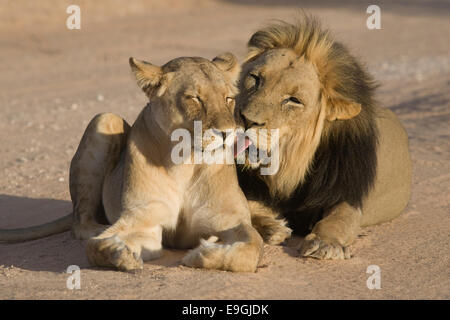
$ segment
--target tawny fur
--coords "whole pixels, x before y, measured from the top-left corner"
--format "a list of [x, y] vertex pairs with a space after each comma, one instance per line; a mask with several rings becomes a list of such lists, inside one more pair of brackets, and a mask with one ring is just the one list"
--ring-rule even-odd
[[[376, 85], [365, 69], [348, 51], [342, 44], [334, 40], [330, 32], [322, 28], [315, 18], [303, 14], [297, 23], [292, 24], [281, 22], [273, 24], [254, 33], [248, 43], [248, 57], [243, 65], [239, 85], [240, 92], [237, 98], [237, 108], [247, 128], [262, 129], [279, 129], [280, 135], [279, 155], [280, 167], [276, 175], [260, 176], [257, 170], [238, 170], [240, 183], [247, 197], [270, 208], [267, 212], [272, 211], [272, 223], [267, 223], [268, 215], [252, 209], [252, 220], [261, 234], [275, 233], [279, 223], [278, 217], [285, 217], [294, 233], [310, 232], [299, 250], [302, 255], [323, 259], [349, 258], [348, 247], [356, 237], [361, 226], [379, 223], [395, 218], [405, 207], [409, 199], [411, 182], [411, 165], [406, 132], [394, 114], [390, 111], [379, 107], [373, 97]], [[268, 149], [255, 138], [252, 142], [262, 149]]]
[[[224, 53], [211, 61], [201, 58], [177, 58], [160, 67], [130, 58], [130, 65], [138, 84], [150, 99], [150, 103], [144, 108], [133, 125], [129, 125], [119, 116], [109, 113], [100, 114], [93, 118], [85, 131], [70, 167], [70, 189], [73, 205], [73, 214], [55, 222], [33, 228], [0, 232], [0, 240], [21, 241], [45, 236], [72, 228], [73, 235], [78, 239], [88, 239], [86, 250], [91, 265], [130, 270], [142, 268], [143, 262], [161, 256], [163, 246], [185, 249], [194, 248], [182, 261], [188, 266], [233, 271], [254, 272], [262, 255], [263, 243], [261, 236], [252, 226], [247, 200], [239, 187], [234, 164], [174, 164], [171, 158], [171, 152], [178, 141], [171, 141], [171, 133], [178, 128], [187, 129], [193, 138], [194, 121], [201, 121], [203, 131], [213, 128], [222, 132], [236, 128], [234, 116], [234, 98], [237, 92], [235, 83], [240, 70], [237, 60], [231, 53]], [[218, 238], [217, 243], [207, 243], [203, 240], [213, 236]], [[206, 147], [211, 141], [204, 141], [201, 147]]]
[[[142, 262], [159, 257], [163, 246], [185, 249], [196, 247], [183, 259], [183, 263], [192, 267], [251, 272], [255, 272], [262, 253], [262, 239], [256, 230], [251, 226], [250, 213], [245, 197], [239, 187], [234, 165], [206, 164], [174, 164], [170, 154], [177, 142], [171, 141], [171, 133], [176, 129], [185, 128], [193, 135], [195, 119], [202, 121], [203, 131], [213, 128], [223, 132], [236, 127], [233, 115], [235, 89], [233, 82], [239, 70], [235, 57], [229, 53], [216, 58], [211, 62], [201, 58], [178, 58], [160, 68], [150, 64], [131, 59], [130, 63], [138, 83], [150, 99], [151, 103], [145, 107], [131, 128], [124, 124], [125, 131], [117, 148], [102, 148], [96, 144], [101, 130], [98, 124], [85, 135], [91, 138], [77, 153], [85, 155], [85, 149], [96, 148], [110, 150], [95, 157], [104, 162], [101, 166], [107, 168], [104, 178], [95, 181], [102, 184], [102, 194], [92, 194], [80, 200], [80, 204], [90, 198], [93, 204], [101, 200], [107, 219], [112, 225], [96, 237], [89, 239], [87, 246], [88, 259], [92, 265], [118, 268], [124, 270], [142, 268]], [[76, 228], [78, 235], [83, 235], [85, 225], [90, 229], [90, 218], [83, 213]], [[104, 122], [124, 121], [118, 117], [106, 114], [98, 117]], [[78, 190], [73, 194], [75, 198], [86, 177], [74, 176]], [[83, 169], [91, 164], [76, 160], [71, 166]], [[212, 236], [218, 237], [218, 243], [209, 243], [200, 240]], [[108, 132], [113, 137], [117, 132]], [[120, 157], [114, 154], [119, 149]]]

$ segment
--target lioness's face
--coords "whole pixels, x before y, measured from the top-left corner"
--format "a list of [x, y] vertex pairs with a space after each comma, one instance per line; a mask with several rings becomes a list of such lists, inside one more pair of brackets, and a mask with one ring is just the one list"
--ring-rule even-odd
[[167, 90], [158, 98], [161, 103], [161, 108], [168, 114], [167, 118], [171, 123], [166, 126], [174, 128], [183, 127], [193, 132], [193, 128], [194, 121], [201, 121], [203, 130], [214, 129], [221, 131], [235, 128], [235, 123], [233, 115], [235, 103], [235, 95], [236, 91], [231, 82], [227, 80], [223, 72], [215, 65], [212, 62], [202, 58], [181, 58], [170, 62], [163, 67], [167, 74], [171, 74], [170, 79], [166, 81]]
[[279, 129], [279, 140], [285, 139], [293, 129], [307, 128], [309, 123], [317, 121], [321, 106], [320, 99], [320, 82], [314, 65], [296, 54], [290, 49], [274, 49], [265, 52], [253, 61], [246, 63], [243, 67], [239, 83], [239, 94], [237, 98], [237, 107], [247, 129], [255, 129], [249, 131], [249, 137], [256, 146], [261, 149], [270, 149], [273, 142], [270, 138], [270, 129]]
[[203, 58], [177, 58], [160, 67], [136, 60], [129, 60], [139, 84], [149, 97], [153, 114], [160, 127], [169, 135], [175, 130], [181, 128], [189, 130], [194, 135], [194, 121], [201, 121], [202, 133], [207, 130], [212, 129], [220, 133], [234, 130], [236, 126], [234, 118], [235, 96], [237, 90], [234, 85], [234, 81], [239, 71], [236, 58], [229, 53], [220, 56], [210, 61]]

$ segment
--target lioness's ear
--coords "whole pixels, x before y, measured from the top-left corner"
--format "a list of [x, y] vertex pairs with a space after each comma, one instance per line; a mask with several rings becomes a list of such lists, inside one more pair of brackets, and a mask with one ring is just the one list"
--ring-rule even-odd
[[240, 71], [240, 67], [237, 59], [232, 53], [228, 52], [221, 54], [213, 59], [212, 62], [229, 77], [232, 82], [236, 82], [238, 78]]
[[163, 74], [162, 70], [161, 68], [150, 63], [145, 61], [141, 61], [130, 57], [129, 62], [131, 69], [133, 73], [136, 78], [138, 86], [145, 92], [149, 94], [151, 90], [155, 88], [160, 84]]
[[339, 98], [335, 99], [330, 99], [330, 103], [328, 107], [327, 114], [327, 118], [329, 121], [340, 120], [345, 120], [350, 119], [356, 116], [360, 113], [361, 109], [361, 105], [353, 101], [343, 98]]

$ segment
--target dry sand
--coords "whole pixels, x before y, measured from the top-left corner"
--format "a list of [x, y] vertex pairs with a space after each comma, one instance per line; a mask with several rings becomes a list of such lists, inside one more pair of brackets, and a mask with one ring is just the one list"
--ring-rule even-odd
[[[85, 257], [83, 243], [72, 239], [68, 233], [26, 243], [0, 245], [0, 299], [100, 299], [321, 299], [326, 298], [361, 299], [448, 299], [450, 295], [449, 241], [450, 135], [450, 111], [449, 4], [443, 1], [415, 1], [381, 3], [382, 29], [369, 31], [366, 27], [366, 6], [357, 1], [302, 1], [302, 7], [319, 16], [326, 25], [364, 61], [381, 84], [377, 99], [398, 114], [408, 131], [414, 168], [413, 191], [409, 206], [399, 218], [388, 223], [367, 228], [353, 246], [354, 258], [344, 261], [322, 261], [298, 258], [294, 247], [301, 239], [293, 239], [285, 246], [266, 246], [262, 264], [254, 275], [191, 269], [179, 265], [184, 251], [166, 251], [163, 258], [146, 264], [142, 273], [132, 274], [90, 268]], [[233, 51], [242, 60], [249, 35], [273, 18], [292, 20], [300, 7], [297, 1], [89, 1], [14, 1], [2, 0], [0, 11], [0, 228], [27, 226], [45, 222], [68, 213], [71, 209], [68, 187], [69, 163], [88, 121], [99, 112], [116, 112], [132, 122], [147, 101], [130, 76], [127, 58], [133, 56], [161, 64], [175, 57], [197, 55], [211, 58], [224, 51]], [[66, 7], [74, 2], [80, 5], [82, 12], [82, 30], [69, 30], [65, 28]], [[81, 266], [81, 290], [67, 290], [65, 269], [70, 265]], [[374, 264], [381, 267], [381, 290], [368, 290], [366, 268]]]

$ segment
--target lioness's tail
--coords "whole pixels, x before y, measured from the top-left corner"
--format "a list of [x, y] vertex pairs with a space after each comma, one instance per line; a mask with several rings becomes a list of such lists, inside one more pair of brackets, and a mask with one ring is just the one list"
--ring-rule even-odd
[[58, 219], [45, 224], [40, 225], [31, 227], [14, 229], [0, 229], [0, 242], [15, 242], [28, 241], [41, 238], [60, 233], [70, 230], [73, 220], [71, 212], [70, 214]]

